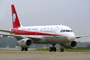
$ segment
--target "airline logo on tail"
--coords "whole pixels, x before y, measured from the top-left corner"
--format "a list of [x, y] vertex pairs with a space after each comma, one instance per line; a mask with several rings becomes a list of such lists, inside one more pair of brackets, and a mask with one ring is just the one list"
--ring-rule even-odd
[[13, 22], [15, 22], [16, 18], [16, 14], [14, 12], [13, 14]]

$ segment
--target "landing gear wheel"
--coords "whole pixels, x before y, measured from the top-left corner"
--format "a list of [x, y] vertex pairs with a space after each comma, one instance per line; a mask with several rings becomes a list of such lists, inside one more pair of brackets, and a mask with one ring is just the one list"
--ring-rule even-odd
[[21, 48], [21, 51], [24, 51], [24, 48]]
[[28, 51], [28, 48], [25, 48], [25, 51]]
[[56, 47], [53, 47], [53, 51], [56, 52]]
[[21, 48], [21, 51], [28, 51], [28, 48]]
[[64, 48], [60, 48], [60, 52], [64, 52]]
[[57, 44], [52, 44], [52, 48], [51, 46], [49, 50], [51, 53], [52, 51], [56, 52], [56, 47], [53, 47]]
[[52, 51], [56, 52], [56, 47], [50, 47], [49, 51], [52, 52]]
[[53, 51], [53, 47], [50, 47], [49, 51], [52, 52]]

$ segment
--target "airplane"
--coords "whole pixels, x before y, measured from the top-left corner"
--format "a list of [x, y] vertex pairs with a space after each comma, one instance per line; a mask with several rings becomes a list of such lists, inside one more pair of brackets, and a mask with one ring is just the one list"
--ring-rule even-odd
[[2, 32], [11, 33], [9, 34], [0, 34], [3, 38], [4, 36], [7, 37], [15, 37], [16, 38], [18, 42], [17, 41], [17, 45], [21, 47], [21, 51], [28, 51], [28, 48], [33, 44], [52, 44], [52, 47], [49, 48], [49, 51], [52, 52], [52, 51], [56, 52], [57, 49], [56, 49], [55, 45], [58, 44], [60, 45], [60, 52], [64, 52], [64, 48], [66, 48], [71, 49], [76, 47], [77, 46], [77, 42], [74, 40], [82, 37], [84, 36], [78, 36], [76, 37], [74, 33], [70, 27], [63, 25], [52, 25], [38, 26], [22, 26], [20, 22], [16, 11], [14, 5], [11, 5], [12, 11], [12, 18], [13, 28], [12, 28], [9, 30], [0, 30]]

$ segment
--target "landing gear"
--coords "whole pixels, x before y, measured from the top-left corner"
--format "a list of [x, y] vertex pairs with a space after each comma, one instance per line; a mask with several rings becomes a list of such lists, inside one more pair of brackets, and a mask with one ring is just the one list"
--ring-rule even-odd
[[28, 51], [28, 48], [25, 48], [25, 51]]
[[56, 52], [56, 47], [50, 47], [50, 50], [48, 51], [52, 52], [52, 51]]
[[24, 51], [24, 48], [21, 48], [21, 51]]
[[[56, 48], [55, 45], [57, 44], [52, 44], [52, 48], [51, 46], [49, 50], [51, 53], [52, 51], [56, 52]], [[60, 52], [64, 52], [64, 48], [60, 48]]]
[[50, 47], [49, 51], [52, 52], [52, 51], [56, 52], [56, 47], [53, 47], [56, 45], [54, 44], [53, 43], [52, 47]]
[[60, 48], [60, 52], [64, 52], [64, 48]]
[[21, 51], [28, 51], [28, 48], [21, 48]]

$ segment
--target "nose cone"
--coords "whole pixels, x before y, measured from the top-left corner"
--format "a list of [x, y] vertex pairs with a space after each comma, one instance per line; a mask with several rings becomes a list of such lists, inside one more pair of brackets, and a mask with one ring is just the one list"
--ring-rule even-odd
[[68, 37], [69, 41], [74, 41], [75, 39], [75, 35], [76, 34], [72, 33], [71, 34], [70, 33]]

